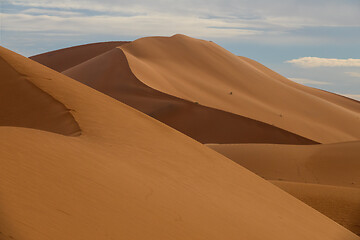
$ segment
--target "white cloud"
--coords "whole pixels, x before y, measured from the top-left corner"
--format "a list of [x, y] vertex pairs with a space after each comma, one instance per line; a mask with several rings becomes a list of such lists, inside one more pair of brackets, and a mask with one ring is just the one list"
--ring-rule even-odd
[[360, 78], [360, 72], [345, 72], [346, 74], [352, 77], [356, 77]]
[[38, 8], [31, 8], [21, 11], [21, 13], [31, 15], [38, 15], [55, 16], [65, 16], [63, 17], [70, 16], [78, 16], [82, 15], [81, 13], [73, 11], [68, 11], [54, 10]]
[[286, 63], [291, 63], [298, 66], [307, 68], [316, 67], [360, 67], [360, 59], [351, 59], [353, 58], [345, 59], [329, 58], [309, 57], [301, 57], [303, 58], [294, 59], [286, 61]]
[[303, 84], [321, 85], [328, 85], [332, 83], [327, 82], [317, 81], [309, 79], [303, 78], [288, 78], [291, 80], [298, 83]]
[[354, 99], [360, 101], [360, 94], [340, 94], [346, 97]]
[[[220, 19], [201, 19], [189, 16], [174, 16], [166, 14], [141, 15], [131, 16], [98, 15], [94, 16], [64, 16], [34, 15], [21, 13], [19, 14], [3, 14], [3, 18], [7, 20], [3, 29], [9, 31], [38, 32], [52, 32], [54, 31], [63, 33], [102, 34], [111, 34], [127, 36], [174, 35], [172, 34], [181, 33], [196, 37], [215, 37], [219, 36], [226, 37], [244, 36], [261, 34], [261, 31], [249, 29], [239, 28], [235, 29], [231, 28], [221, 28], [224, 24]], [[232, 24], [227, 24], [227, 26], [232, 27]]]

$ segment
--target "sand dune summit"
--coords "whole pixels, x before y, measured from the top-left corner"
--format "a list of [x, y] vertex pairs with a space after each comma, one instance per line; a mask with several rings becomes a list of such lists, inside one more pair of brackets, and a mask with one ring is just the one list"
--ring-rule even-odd
[[[0, 240], [120, 239], [143, 240], [197, 239], [300, 240], [358, 240], [358, 217], [359, 183], [357, 162], [359, 137], [359, 103], [333, 94], [295, 84], [252, 60], [236, 56], [213, 43], [180, 35], [168, 38], [158, 37], [143, 38], [132, 42], [114, 42], [83, 45], [41, 54], [29, 59], [0, 47]], [[209, 146], [202, 143], [218, 143]]]

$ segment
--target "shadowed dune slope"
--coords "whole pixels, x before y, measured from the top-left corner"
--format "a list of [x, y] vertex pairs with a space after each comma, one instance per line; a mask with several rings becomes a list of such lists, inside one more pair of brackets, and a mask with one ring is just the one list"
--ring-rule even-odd
[[122, 102], [141, 111], [150, 116], [203, 143], [276, 143], [299, 144], [314, 144], [314, 142], [273, 126], [254, 120], [234, 114], [211, 108], [157, 91], [149, 87], [138, 80], [131, 71], [125, 56], [122, 50], [117, 47], [103, 54], [93, 58], [63, 72], [64, 74], [85, 84]]
[[71, 47], [49, 52], [48, 52], [30, 57], [30, 59], [38, 62], [59, 72], [61, 72], [65, 70], [103, 53], [123, 44], [129, 42], [119, 41], [113, 42], [105, 42], [89, 44]]
[[44, 131], [24, 128], [0, 127], [0, 225], [1, 239], [35, 240], [48, 239], [134, 239], [198, 239], [247, 239], [342, 240], [359, 239], [357, 236], [283, 191], [226, 158], [195, 141], [135, 110], [80, 83], [10, 51], [1, 48], [0, 56], [20, 74], [27, 76], [34, 85], [74, 111], [73, 115], [83, 132], [80, 137], [69, 137]]
[[222, 154], [264, 178], [270, 180], [283, 180], [287, 181], [311, 183], [340, 186], [356, 187], [360, 188], [360, 176], [359, 172], [360, 168], [360, 141], [352, 142], [303, 146], [287, 145], [263, 144], [233, 144], [207, 145], [212, 149]]
[[274, 184], [307, 204], [327, 216], [358, 235], [360, 235], [360, 188], [353, 188], [325, 185], [302, 183], [298, 183], [282, 181], [270, 181]]
[[[77, 123], [66, 106], [48, 94], [37, 87], [31, 80], [31, 76], [17, 72], [6, 60], [6, 52], [0, 58], [0, 127], [2, 126], [25, 127], [48, 131], [65, 135], [80, 135], [80, 129]], [[49, 81], [45, 77], [43, 81]]]
[[172, 37], [152, 37], [139, 39], [119, 47], [123, 50], [127, 58], [131, 70], [138, 79], [147, 85], [162, 92], [210, 107], [223, 110], [271, 124], [296, 134], [321, 143], [328, 143], [344, 141], [351, 141], [360, 139], [360, 107], [359, 102], [322, 91], [301, 86], [286, 79], [254, 61], [236, 56], [215, 44], [207, 41], [195, 39], [182, 35], [176, 35]]

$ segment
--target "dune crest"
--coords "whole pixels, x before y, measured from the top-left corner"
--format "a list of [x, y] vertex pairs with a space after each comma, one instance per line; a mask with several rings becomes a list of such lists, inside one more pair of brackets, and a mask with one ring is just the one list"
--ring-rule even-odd
[[195, 39], [182, 35], [176, 35], [172, 37], [151, 37], [139, 39], [127, 44], [120, 46], [128, 60], [130, 68], [136, 77], [145, 84], [155, 89], [168, 94], [207, 106], [247, 117], [273, 125], [317, 142], [326, 143], [345, 141], [351, 141], [360, 139], [360, 128], [355, 129], [351, 126], [360, 125], [360, 108], [359, 104], [348, 99], [339, 97], [322, 91], [303, 87], [279, 76], [260, 64], [232, 54], [214, 43], [202, 40]]
[[128, 42], [124, 41], [115, 41], [113, 42], [107, 42], [95, 43], [77, 46], [62, 49], [44, 53], [40, 54], [31, 57], [29, 58], [44, 65], [59, 72], [65, 71], [66, 70], [85, 61], [103, 53]]
[[69, 108], [74, 110], [74, 115], [82, 131], [82, 136], [73, 138], [34, 129], [1, 127], [0, 132], [0, 213], [0, 238], [25, 240], [96, 239], [167, 239], [254, 239], [301, 240], [305, 239], [358, 240], [357, 236], [293, 197], [228, 159], [186, 136], [131, 108], [72, 79], [7, 50], [1, 49], [0, 55], [5, 56], [8, 63], [29, 78], [31, 82]]
[[32, 83], [28, 76], [21, 73], [21, 69], [16, 68], [14, 65], [10, 65], [7, 61], [10, 53], [1, 47], [0, 68], [0, 126], [24, 127], [37, 129], [61, 134], [71, 136], [79, 136], [81, 131], [69, 109], [50, 95], [45, 92]]
[[138, 80], [131, 70], [122, 49], [115, 48], [107, 52], [73, 67], [62, 73], [116, 99], [170, 126], [200, 142], [205, 143], [275, 143], [298, 144], [315, 144], [315, 142], [271, 125], [231, 113], [208, 107], [163, 93], [148, 86]]

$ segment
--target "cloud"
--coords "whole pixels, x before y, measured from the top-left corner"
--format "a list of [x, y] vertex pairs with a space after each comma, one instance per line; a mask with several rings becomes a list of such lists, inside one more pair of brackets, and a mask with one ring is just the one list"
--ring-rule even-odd
[[38, 15], [55, 16], [65, 16], [63, 17], [72, 16], [77, 16], [81, 15], [81, 13], [73, 11], [65, 11], [48, 9], [34, 8], [31, 8], [21, 11], [21, 13], [31, 15]]
[[360, 101], [360, 94], [339, 94], [345, 96], [346, 97], [354, 99]]
[[327, 82], [317, 81], [309, 79], [303, 78], [288, 78], [291, 80], [298, 83], [303, 84], [321, 85], [328, 85], [332, 83]]
[[303, 58], [294, 59], [286, 61], [286, 63], [291, 63], [297, 66], [308, 68], [317, 67], [360, 67], [360, 59], [351, 59], [353, 58], [345, 59], [329, 58], [309, 57], [301, 57]]
[[[7, 24], [2, 27], [5, 31], [29, 32], [54, 32], [84, 34], [113, 34], [121, 36], [149, 36], [154, 35], [169, 36], [177, 33], [181, 33], [200, 38], [215, 37], [221, 36], [225, 38], [230, 37], [255, 35], [262, 34], [262, 31], [254, 30], [241, 27], [237, 28], [233, 28], [234, 24], [229, 23], [225, 23], [221, 20], [217, 19], [200, 19], [196, 17], [186, 16], [175, 16], [167, 14], [139, 15], [130, 16], [108, 15], [82, 16], [73, 15], [61, 12], [59, 13], [52, 11], [46, 14], [41, 11], [37, 11], [31, 10], [31, 13], [42, 13], [39, 15], [35, 15], [27, 13], [11, 14], [3, 14], [3, 18], [6, 19]], [[226, 24], [229, 28], [222, 28]]]
[[346, 72], [344, 73], [352, 77], [356, 77], [360, 78], [360, 72]]

